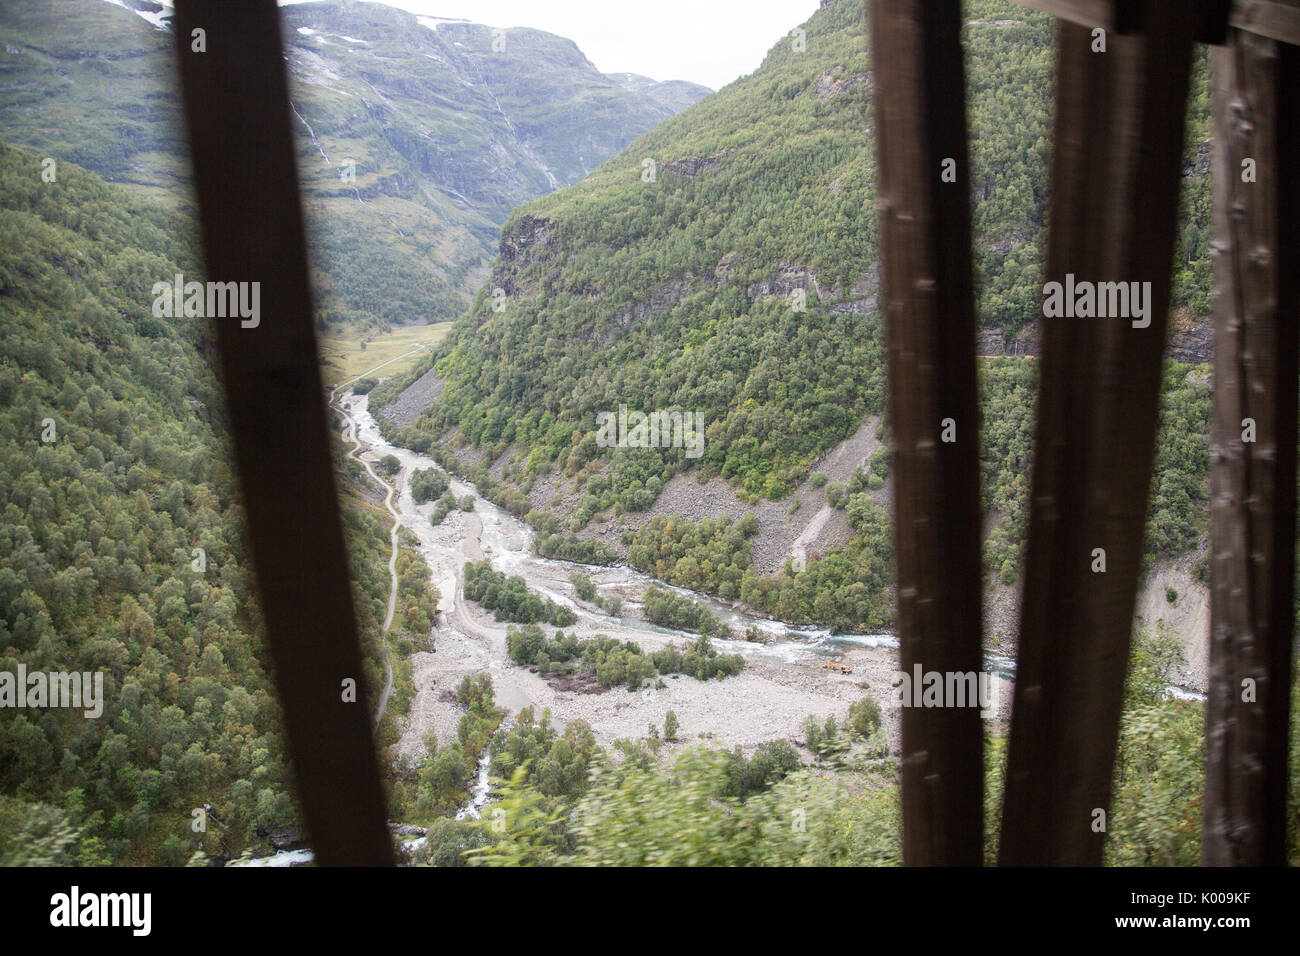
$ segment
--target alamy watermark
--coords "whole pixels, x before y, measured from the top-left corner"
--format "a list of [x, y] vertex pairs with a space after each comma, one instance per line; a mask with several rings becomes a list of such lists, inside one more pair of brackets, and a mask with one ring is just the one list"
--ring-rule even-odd
[[94, 719], [102, 716], [104, 701], [103, 686], [104, 676], [102, 672], [28, 672], [25, 664], [19, 664], [17, 674], [0, 670], [0, 708], [63, 708], [82, 709], [86, 718]]
[[151, 292], [155, 297], [152, 308], [153, 315], [158, 318], [187, 317], [226, 318], [240, 317], [242, 328], [256, 328], [260, 323], [260, 282], [210, 282], [185, 281], [183, 274], [177, 272], [173, 282], [160, 281], [153, 285]]
[[983, 719], [997, 719], [999, 709], [999, 687], [996, 675], [981, 671], [954, 672], [924, 671], [921, 664], [915, 663], [912, 674], [902, 671], [898, 672], [901, 703], [903, 707], [947, 708], [964, 708], [979, 707]]
[[129, 927], [135, 937], [148, 936], [151, 931], [151, 892], [118, 893], [98, 892], [81, 892], [79, 886], [73, 885], [68, 893], [57, 893], [51, 896], [50, 926], [58, 928], [97, 927]]
[[603, 448], [685, 448], [685, 457], [693, 459], [702, 456], [705, 441], [703, 412], [653, 411], [648, 414], [634, 410], [629, 412], [626, 404], [620, 404], [618, 412], [599, 412], [596, 416], [597, 431], [596, 445]]
[[1074, 273], [1066, 273], [1064, 284], [1054, 281], [1046, 283], [1043, 288], [1043, 316], [1049, 318], [1069, 317], [1088, 318], [1131, 318], [1133, 328], [1146, 328], [1151, 324], [1152, 295], [1151, 282], [1107, 282], [1075, 281]]

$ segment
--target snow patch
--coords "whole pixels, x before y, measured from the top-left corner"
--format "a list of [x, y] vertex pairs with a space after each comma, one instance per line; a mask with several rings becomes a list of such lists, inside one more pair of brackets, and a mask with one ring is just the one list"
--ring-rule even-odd
[[440, 25], [448, 23], [453, 24], [469, 24], [473, 21], [461, 18], [444, 18], [432, 16], [418, 16], [417, 19], [420, 24], [432, 30], [436, 31]]
[[165, 8], [157, 12], [142, 11], [129, 6], [122, 0], [107, 0], [105, 1], [136, 14], [159, 30], [167, 30], [171, 13], [170, 4], [160, 4]]

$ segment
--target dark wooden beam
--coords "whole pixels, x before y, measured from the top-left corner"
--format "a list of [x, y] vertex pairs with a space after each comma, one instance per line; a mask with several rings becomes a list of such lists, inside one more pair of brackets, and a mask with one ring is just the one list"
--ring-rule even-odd
[[[895, 530], [902, 671], [976, 674], [982, 669], [979, 459], [979, 435], [971, 249], [970, 194], [960, 0], [871, 0], [870, 15], [878, 157], [878, 191], [890, 385], [890, 418], [896, 454]], [[978, 865], [982, 862], [983, 804], [982, 726], [978, 701], [963, 707], [904, 707], [902, 718], [903, 861], [911, 865]]]
[[1292, 45], [1300, 45], [1300, 0], [1234, 0], [1230, 20], [1231, 26]]
[[1016, 0], [1022, 5], [1045, 12], [1062, 19], [1082, 26], [1099, 27], [1118, 33], [1133, 33], [1139, 28], [1141, 0]]
[[1147, 5], [1145, 35], [1109, 37], [1106, 53], [1092, 53], [1090, 31], [1071, 22], [1059, 24], [1057, 94], [1047, 262], [1047, 281], [1149, 283], [1147, 326], [1138, 318], [1043, 317], [1040, 385], [1017, 680], [1010, 736], [1000, 860], [1009, 865], [1100, 864], [1129, 651], [1153, 458], [1174, 245], [1186, 101], [1195, 26], [1179, 0], [1155, 0]]
[[1296, 529], [1297, 339], [1300, 305], [1300, 190], [1295, 181], [1300, 162], [1300, 61], [1296, 47], [1234, 28], [1227, 46], [1214, 51], [1214, 117], [1215, 385], [1212, 436], [1212, 556], [1211, 669], [1207, 711], [1207, 750], [1202, 859], [1206, 865], [1285, 865], [1286, 858], [1287, 749], [1294, 621], [1293, 591]]
[[[177, 0], [173, 19], [209, 280], [260, 283], [260, 322], [247, 328], [239, 317], [214, 319], [251, 546], [290, 754], [311, 843], [320, 864], [390, 864], [392, 860], [377, 760], [370, 730], [347, 561], [339, 513], [316, 344], [278, 10], [273, 0]], [[356, 681], [356, 702], [343, 701], [343, 681]]]
[[[1148, 12], [1148, 0], [1017, 0], [1020, 4], [1052, 14], [1062, 19], [1091, 28], [1099, 27], [1123, 36], [1146, 30]], [[1184, 0], [1183, 14], [1195, 21], [1194, 38], [1201, 42], [1219, 44], [1223, 42], [1230, 8], [1233, 0]]]

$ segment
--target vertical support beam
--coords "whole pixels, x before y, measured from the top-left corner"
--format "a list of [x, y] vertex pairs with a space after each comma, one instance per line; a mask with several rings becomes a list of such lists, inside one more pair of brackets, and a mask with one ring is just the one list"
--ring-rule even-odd
[[[870, 11], [878, 153], [880, 223], [890, 383], [890, 416], [896, 452], [895, 524], [902, 671], [973, 674], [982, 670], [979, 460], [979, 435], [971, 249], [970, 191], [959, 0], [871, 0]], [[902, 719], [903, 860], [910, 865], [978, 865], [982, 862], [983, 800], [982, 728], [978, 699], [962, 707], [904, 707]]]
[[[311, 843], [320, 864], [380, 865], [392, 862], [377, 762], [361, 680], [361, 665], [312, 318], [304, 231], [293, 150], [279, 17], [275, 0], [176, 0], [174, 22], [209, 281], [260, 283], [260, 323], [245, 329], [239, 317], [214, 319], [249, 535], [290, 753]], [[356, 702], [342, 701], [342, 681], [357, 681]], [[194, 30], [202, 30], [203, 52], [198, 52]]]
[[1145, 5], [1143, 35], [1107, 35], [1106, 52], [1094, 52], [1090, 29], [1071, 23], [1060, 23], [1047, 281], [1062, 283], [1066, 300], [1071, 282], [1141, 283], [1146, 318], [1044, 316], [1028, 553], [999, 860], [1005, 865], [1100, 864], [1103, 855], [1103, 813], [1108, 810], [1153, 460], [1172, 262], [1194, 22], [1180, 0], [1153, 0]]
[[1285, 826], [1296, 521], [1297, 325], [1300, 315], [1300, 192], [1295, 181], [1300, 157], [1300, 61], [1295, 47], [1233, 28], [1227, 46], [1214, 51], [1215, 384], [1212, 435], [1212, 551], [1211, 676], [1207, 708], [1207, 754], [1202, 861], [1208, 865], [1285, 865]]

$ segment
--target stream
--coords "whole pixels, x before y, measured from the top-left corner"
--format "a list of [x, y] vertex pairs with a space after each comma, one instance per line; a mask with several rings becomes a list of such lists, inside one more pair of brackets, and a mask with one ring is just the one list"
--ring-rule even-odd
[[[505, 655], [504, 640], [487, 633], [465, 606], [462, 588], [465, 561], [488, 559], [495, 570], [523, 577], [529, 589], [573, 611], [579, 619], [574, 628], [608, 634], [624, 641], [642, 637], [696, 639], [694, 633], [662, 627], [631, 616], [613, 615], [575, 598], [569, 575], [578, 569], [588, 576], [603, 595], [617, 594], [626, 610], [640, 611], [645, 590], [652, 586], [674, 591], [704, 606], [736, 635], [754, 626], [766, 642], [713, 638], [718, 653], [733, 653], [779, 665], [819, 658], [833, 659], [853, 648], [898, 649], [897, 635], [836, 633], [827, 628], [793, 625], [764, 617], [709, 595], [666, 584], [628, 566], [587, 565], [540, 556], [532, 551], [533, 531], [520, 519], [480, 496], [474, 485], [449, 473], [450, 490], [458, 499], [474, 496], [473, 515], [462, 515], [461, 531], [431, 525], [435, 502], [415, 503], [408, 487], [413, 471], [430, 468], [446, 473], [431, 457], [385, 441], [368, 407], [368, 396], [346, 393], [335, 404], [344, 418], [343, 437], [358, 444], [352, 452], [376, 481], [387, 487], [374, 473], [371, 462], [390, 454], [402, 464], [384, 500], [388, 509], [419, 541], [419, 550], [441, 595], [438, 607], [444, 629], [464, 635], [473, 634], [491, 646], [490, 660], [484, 661], [495, 682], [507, 677], [512, 666]], [[479, 758], [469, 800], [455, 819], [478, 819], [491, 796], [489, 751], [485, 750]], [[1013, 657], [985, 651], [984, 671], [1014, 681], [1017, 666]], [[498, 683], [497, 702], [512, 713], [533, 703], [507, 680]], [[287, 851], [249, 865], [292, 865], [309, 861], [310, 851]], [[1176, 685], [1167, 686], [1167, 697], [1204, 701], [1204, 694]], [[423, 844], [423, 837], [402, 844], [409, 853]], [[389, 686], [381, 697], [380, 714], [391, 690], [391, 668], [387, 668]], [[388, 604], [390, 621], [395, 593]]]

